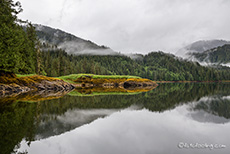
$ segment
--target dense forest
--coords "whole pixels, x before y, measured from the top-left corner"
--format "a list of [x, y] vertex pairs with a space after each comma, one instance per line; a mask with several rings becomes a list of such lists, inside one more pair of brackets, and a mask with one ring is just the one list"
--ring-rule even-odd
[[226, 80], [230, 79], [230, 73], [229, 68], [214, 68], [201, 66], [199, 63], [195, 63], [177, 58], [173, 55], [160, 52], [152, 52], [146, 55], [144, 55], [140, 58], [135, 60], [123, 55], [106, 56], [78, 55], [68, 54], [65, 50], [58, 48], [53, 44], [45, 42], [41, 43], [37, 37], [37, 35], [42, 35], [36, 33], [35, 29], [31, 23], [25, 22], [17, 18], [17, 16], [22, 10], [21, 6], [19, 2], [14, 3], [12, 0], [0, 0], [1, 5], [0, 10], [0, 72], [7, 72], [25, 74], [40, 74], [50, 76], [59, 76], [77, 73], [88, 73], [108, 75], [135, 75], [154, 80], [180, 81], [181, 80], [202, 81], [209, 80], [207, 81]]
[[[36, 35], [35, 30], [31, 23], [25, 22], [18, 19], [17, 16], [22, 10], [21, 5], [19, 2], [14, 3], [12, 0], [0, 0], [0, 56], [0, 72], [8, 72], [21, 73], [23, 74], [39, 72], [40, 68], [39, 67], [40, 63], [39, 58], [39, 52], [37, 48], [38, 42]], [[26, 27], [25, 29], [21, 26], [23, 25]]]
[[206, 67], [202, 66], [198, 63], [196, 63], [180, 59], [170, 54], [166, 54], [162, 52], [152, 52], [144, 56], [140, 59], [134, 60], [126, 56], [122, 56], [118, 55], [114, 56], [104, 56], [82, 55], [69, 55], [63, 50], [54, 48], [47, 51], [42, 51], [41, 58], [42, 56], [42, 64], [44, 67], [44, 69], [48, 76], [58, 76], [79, 73], [86, 73], [116, 75], [135, 75], [154, 80], [181, 81], [179, 80], [202, 81], [209, 81], [226, 80], [230, 78], [230, 73], [229, 69], [225, 67], [219, 68]]

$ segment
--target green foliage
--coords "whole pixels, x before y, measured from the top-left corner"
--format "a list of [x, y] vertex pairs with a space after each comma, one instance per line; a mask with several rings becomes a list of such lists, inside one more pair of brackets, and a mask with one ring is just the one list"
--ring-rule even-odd
[[36, 40], [36, 36], [35, 31], [31, 24], [27, 25], [26, 32], [18, 23], [22, 22], [17, 18], [17, 14], [21, 12], [22, 11], [21, 6], [19, 2], [14, 3], [13, 1], [9, 0], [1, 0], [0, 3], [1, 3], [0, 8], [0, 71], [9, 72], [20, 73], [24, 74], [31, 73], [35, 73], [36, 59], [35, 44]]
[[219, 70], [214, 68], [201, 66], [199, 63], [195, 63], [190, 61], [183, 60], [176, 57], [174, 55], [166, 54], [162, 52], [152, 52], [145, 56], [144, 55], [143, 64], [145, 65], [147, 72], [144, 77], [149, 77], [148, 73], [149, 74], [154, 74], [154, 77], [150, 77], [150, 79], [154, 79], [155, 78], [158, 80], [181, 81], [180, 80], [185, 81], [183, 80], [194, 81], [192, 80], [199, 81], [214, 81], [226, 79], [230, 79], [230, 76], [229, 69], [224, 71], [225, 70]]

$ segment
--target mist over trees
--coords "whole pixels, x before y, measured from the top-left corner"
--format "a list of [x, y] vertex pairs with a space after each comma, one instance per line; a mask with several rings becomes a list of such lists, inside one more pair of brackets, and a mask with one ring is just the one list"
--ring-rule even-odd
[[[47, 51], [42, 51], [42, 64], [44, 67], [44, 69], [48, 76], [59, 76], [71, 74], [82, 73], [89, 73], [105, 75], [135, 75], [154, 80], [181, 81], [187, 80], [192, 81], [209, 81], [226, 80], [230, 78], [229, 70], [227, 67], [219, 69], [208, 67], [201, 66], [200, 64], [180, 59], [170, 54], [166, 54], [162, 52], [152, 52], [142, 57], [142, 59], [134, 60], [126, 56], [115, 55], [113, 56], [81, 55], [69, 55], [63, 50], [52, 47], [54, 48]], [[43, 44], [43, 46], [48, 46], [47, 44]]]

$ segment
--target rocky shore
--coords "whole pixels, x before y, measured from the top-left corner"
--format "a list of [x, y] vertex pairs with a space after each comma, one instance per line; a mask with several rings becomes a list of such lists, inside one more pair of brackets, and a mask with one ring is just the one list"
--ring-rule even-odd
[[63, 92], [65, 92], [73, 90], [75, 87], [75, 86], [71, 84], [60, 79], [36, 75], [32, 76], [24, 77], [18, 77], [0, 76], [0, 97], [3, 97], [13, 95], [17, 95], [30, 92], [35, 93], [37, 93], [43, 91]]
[[38, 94], [42, 96], [44, 94], [45, 96], [50, 94], [51, 92], [53, 96], [56, 92], [59, 96], [60, 94], [61, 93], [66, 93], [71, 91], [77, 87], [83, 88], [88, 87], [94, 88], [95, 87], [111, 88], [134, 89], [150, 89], [157, 86], [157, 83], [148, 79], [133, 79], [135, 78], [128, 79], [122, 78], [118, 79], [114, 78], [101, 79], [99, 78], [95, 79], [89, 76], [84, 76], [71, 81], [59, 79], [57, 78], [49, 77], [38, 75], [29, 76], [21, 77], [17, 77], [13, 74], [8, 74], [6, 75], [1, 75], [0, 78], [0, 98], [5, 97], [14, 97], [18, 95], [25, 94], [29, 94], [30, 96]]

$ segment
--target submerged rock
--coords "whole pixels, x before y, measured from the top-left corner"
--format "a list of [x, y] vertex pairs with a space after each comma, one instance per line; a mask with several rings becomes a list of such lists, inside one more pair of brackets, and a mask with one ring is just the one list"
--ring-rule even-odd
[[122, 84], [125, 89], [136, 88], [145, 88], [158, 86], [159, 85], [155, 82], [148, 79], [129, 79], [126, 81], [122, 83], [124, 84]]

